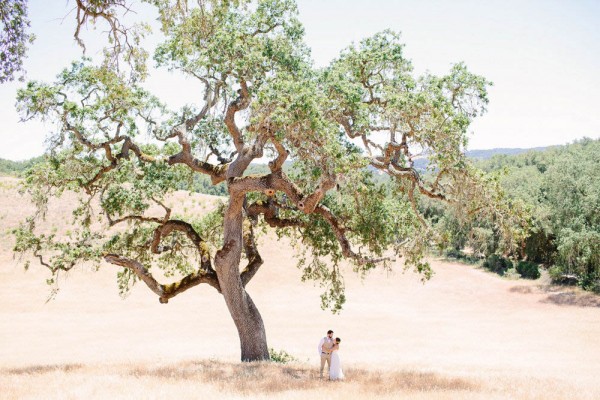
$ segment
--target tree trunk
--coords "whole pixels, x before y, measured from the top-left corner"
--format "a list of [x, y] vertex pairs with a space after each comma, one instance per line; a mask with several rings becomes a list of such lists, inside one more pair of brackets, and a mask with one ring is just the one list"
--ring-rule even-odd
[[245, 303], [242, 312], [232, 311], [232, 307], [228, 306], [237, 328], [240, 340], [241, 356], [241, 360], [245, 362], [250, 361], [270, 360], [267, 343], [264, 325], [260, 314], [252, 300], [244, 290]]
[[242, 225], [243, 219], [242, 208], [244, 196], [230, 196], [229, 204], [224, 216], [224, 247], [217, 252], [215, 259], [215, 265], [221, 291], [239, 334], [241, 350], [241, 361], [252, 361], [269, 360], [269, 355], [264, 325], [260, 313], [243, 286], [240, 276], [240, 266], [242, 247]]

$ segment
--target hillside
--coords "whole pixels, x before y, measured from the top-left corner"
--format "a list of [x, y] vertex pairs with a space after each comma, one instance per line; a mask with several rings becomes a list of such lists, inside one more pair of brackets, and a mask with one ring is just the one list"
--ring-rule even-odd
[[[10, 235], [4, 234], [0, 249], [0, 383], [6, 398], [161, 398], [170, 397], [300, 399], [310, 399], [323, 394], [332, 399], [372, 398], [451, 399], [592, 399], [600, 397], [596, 374], [600, 367], [600, 302], [595, 296], [572, 289], [558, 288], [535, 282], [506, 280], [469, 266], [431, 260], [436, 273], [431, 281], [421, 285], [418, 275], [402, 272], [401, 262], [394, 266], [395, 273], [372, 272], [363, 283], [346, 268], [347, 304], [340, 316], [319, 309], [320, 288], [301, 282], [289, 244], [264, 235], [259, 246], [266, 262], [248, 288], [264, 318], [270, 347], [285, 350], [301, 360], [287, 368], [238, 366], [239, 346], [236, 332], [221, 296], [209, 287], [196, 287], [162, 306], [147, 288], [138, 284], [125, 301], [118, 296], [115, 267], [106, 265], [96, 272], [85, 266], [61, 277], [59, 293], [55, 300], [45, 304], [49, 289], [44, 281], [48, 274], [34, 261], [26, 273], [12, 256]], [[333, 385], [316, 380], [317, 362], [315, 348], [319, 339], [331, 327], [343, 340], [341, 355], [349, 380]], [[0, 189], [3, 229], [10, 229], [32, 209], [16, 190], [16, 179], [2, 179]], [[209, 207], [216, 197], [177, 193], [172, 202], [199, 212]], [[71, 195], [50, 207], [49, 222], [60, 230], [70, 220], [66, 210], [76, 200]]]
[[523, 148], [499, 148], [475, 150], [469, 150], [465, 153], [469, 158], [479, 160], [485, 160], [497, 155], [504, 155], [508, 156], [520, 154], [532, 151], [544, 151], [556, 146], [544, 146], [546, 147]]

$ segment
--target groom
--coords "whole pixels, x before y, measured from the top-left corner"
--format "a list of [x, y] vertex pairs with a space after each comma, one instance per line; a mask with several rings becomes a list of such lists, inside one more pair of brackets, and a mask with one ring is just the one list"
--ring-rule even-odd
[[318, 346], [318, 350], [320, 358], [320, 377], [323, 378], [323, 374], [325, 363], [327, 363], [328, 370], [329, 372], [331, 360], [331, 350], [334, 344], [333, 335], [333, 330], [328, 330], [326, 336], [321, 339]]

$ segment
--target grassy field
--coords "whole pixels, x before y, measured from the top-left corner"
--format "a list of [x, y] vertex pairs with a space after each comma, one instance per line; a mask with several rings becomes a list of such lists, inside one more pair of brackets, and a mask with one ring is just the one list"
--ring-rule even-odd
[[543, 379], [518, 379], [499, 376], [491, 377], [455, 377], [429, 372], [420, 372], [409, 370], [391, 370], [383, 371], [372, 368], [347, 368], [345, 382], [333, 382], [318, 380], [318, 374], [310, 365], [302, 364], [283, 365], [260, 363], [247, 364], [229, 363], [209, 360], [168, 363], [95, 364], [91, 365], [71, 364], [7, 369], [0, 378], [3, 389], [2, 398], [61, 399], [163, 399], [167, 398], [238, 399], [256, 398], [261, 399], [364, 399], [368, 398], [397, 399], [556, 399], [597, 398], [597, 391], [580, 392], [581, 387]]
[[[508, 281], [474, 267], [432, 260], [436, 275], [424, 286], [415, 274], [403, 272], [399, 262], [394, 273], [376, 271], [362, 281], [348, 272], [346, 279], [348, 303], [340, 316], [319, 309], [320, 288], [301, 282], [288, 244], [264, 236], [259, 250], [266, 262], [248, 288], [264, 319], [270, 347], [290, 353], [299, 360], [290, 364], [240, 364], [237, 334], [220, 295], [213, 288], [198, 286], [163, 305], [144, 285], [137, 285], [125, 301], [118, 296], [115, 267], [107, 265], [96, 272], [86, 265], [62, 277], [56, 300], [46, 303], [49, 289], [45, 283], [48, 273], [34, 263], [26, 273], [11, 254], [12, 238], [3, 231], [0, 242], [0, 399], [157, 399], [172, 398], [343, 399], [384, 398], [395, 399], [599, 399], [600, 387], [597, 382], [600, 366], [600, 302], [598, 297], [572, 289], [551, 286], [545, 281]], [[347, 378], [344, 382], [319, 381], [316, 345], [328, 328], [343, 339], [340, 354]], [[15, 179], [0, 180], [0, 223], [6, 232], [32, 210], [17, 192]], [[194, 212], [210, 207], [211, 197], [177, 194], [172, 201]], [[48, 223], [60, 227], [70, 220], [65, 210], [73, 197], [52, 205]]]

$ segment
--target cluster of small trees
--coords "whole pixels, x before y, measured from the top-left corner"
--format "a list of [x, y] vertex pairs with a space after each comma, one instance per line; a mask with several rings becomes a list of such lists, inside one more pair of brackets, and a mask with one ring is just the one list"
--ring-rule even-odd
[[[577, 280], [582, 287], [589, 290], [600, 291], [600, 140], [583, 139], [570, 145], [550, 148], [544, 151], [534, 151], [517, 155], [497, 155], [488, 160], [480, 161], [478, 166], [489, 173], [496, 174], [504, 190], [514, 203], [520, 203], [526, 207], [531, 223], [531, 229], [525, 239], [510, 255], [516, 258], [547, 266], [553, 278], [558, 281], [568, 279]], [[448, 236], [447, 247], [458, 251], [468, 245], [484, 258], [502, 252], [499, 247], [501, 239], [496, 230], [488, 221], [469, 226], [461, 224], [461, 219], [439, 207], [430, 212], [433, 220], [445, 229]], [[499, 265], [491, 260], [489, 265]]]
[[27, 170], [33, 166], [43, 161], [43, 157], [36, 157], [27, 160], [21, 161], [15, 161], [4, 159], [0, 159], [0, 176], [21, 176]]

